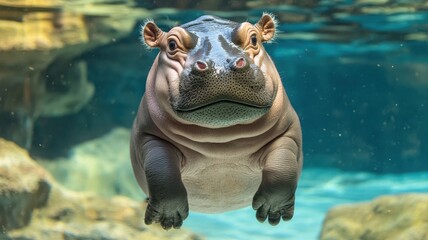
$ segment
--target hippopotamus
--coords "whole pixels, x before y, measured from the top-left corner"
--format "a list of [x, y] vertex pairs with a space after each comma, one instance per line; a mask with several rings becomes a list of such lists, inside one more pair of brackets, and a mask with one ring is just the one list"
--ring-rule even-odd
[[278, 71], [262, 44], [273, 41], [276, 31], [276, 20], [272, 15], [264, 14], [255, 25], [248, 22], [239, 23], [212, 16], [203, 16], [165, 32], [152, 21], [147, 21], [140, 32], [147, 47], [160, 49], [147, 77], [145, 94], [142, 98], [132, 129], [130, 147], [132, 164], [135, 176], [142, 190], [146, 193], [148, 202], [145, 217], [145, 224], [158, 223], [165, 229], [180, 228], [190, 211], [208, 213], [217, 213], [241, 208], [251, 205], [256, 212], [256, 218], [261, 222], [267, 221], [272, 225], [291, 219], [294, 213], [295, 193], [303, 162], [301, 125], [299, 119], [286, 94]]

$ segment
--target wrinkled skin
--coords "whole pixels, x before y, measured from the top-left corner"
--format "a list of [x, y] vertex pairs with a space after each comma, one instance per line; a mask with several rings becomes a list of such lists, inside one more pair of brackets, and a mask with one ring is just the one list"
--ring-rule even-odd
[[240, 208], [250, 205], [256, 210], [256, 218], [262, 222], [267, 219], [271, 225], [293, 218], [295, 193], [303, 162], [301, 129], [298, 117], [286, 94], [275, 66], [263, 47], [263, 43], [271, 40], [275, 34], [275, 21], [269, 14], [264, 14], [257, 24], [237, 23], [210, 16], [204, 16], [164, 33], [153, 21], [147, 22], [141, 32], [146, 45], [160, 49], [147, 78], [146, 92], [142, 100], [134, 123], [131, 140], [131, 159], [137, 181], [149, 198], [145, 218], [146, 224], [159, 223], [166, 229], [180, 227], [190, 210], [209, 213], [222, 212]]

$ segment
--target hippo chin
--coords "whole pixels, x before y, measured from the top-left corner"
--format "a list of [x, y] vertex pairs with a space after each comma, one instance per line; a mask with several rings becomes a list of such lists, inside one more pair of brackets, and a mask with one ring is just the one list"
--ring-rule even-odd
[[179, 228], [190, 210], [209, 213], [222, 212], [245, 207], [251, 204], [256, 211], [256, 218], [262, 222], [268, 219], [270, 224], [277, 225], [281, 219], [290, 220], [294, 213], [294, 197], [303, 162], [301, 129], [298, 117], [287, 96], [276, 68], [262, 44], [274, 39], [276, 23], [272, 15], [264, 14], [256, 24], [233, 22], [211, 16], [204, 16], [164, 33], [153, 21], [147, 22], [141, 32], [146, 45], [161, 49], [147, 77], [146, 92], [142, 100], [134, 123], [131, 140], [131, 158], [135, 176], [139, 184], [148, 197], [148, 205], [145, 217], [146, 224], [160, 223], [164, 229]]

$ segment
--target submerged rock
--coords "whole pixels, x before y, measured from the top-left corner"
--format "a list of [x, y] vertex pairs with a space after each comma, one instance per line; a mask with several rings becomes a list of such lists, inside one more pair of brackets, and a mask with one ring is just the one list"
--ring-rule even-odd
[[0, 239], [139, 239], [200, 239], [202, 238], [186, 230], [165, 231], [159, 226], [144, 226], [144, 211], [146, 207], [144, 202], [137, 202], [122, 196], [115, 196], [110, 199], [103, 198], [92, 194], [81, 193], [68, 190], [56, 182], [51, 175], [30, 158], [27, 152], [13, 143], [0, 139], [0, 226], [2, 230], [0, 234]]
[[428, 194], [407, 194], [409, 195], [385, 196], [378, 198], [371, 202], [359, 204], [336, 207], [330, 210], [324, 222], [320, 238], [323, 240], [356, 239], [369, 239], [374, 240], [393, 239], [403, 239], [424, 240], [428, 239]]
[[23, 227], [29, 223], [34, 209], [45, 205], [47, 201], [50, 192], [49, 175], [34, 162], [30, 158], [25, 151], [0, 138], [0, 225], [5, 229], [13, 229]]
[[42, 165], [53, 174], [56, 180], [69, 189], [77, 191], [88, 191], [104, 197], [110, 197], [114, 195], [125, 195], [137, 200], [145, 198], [144, 194], [140, 189], [135, 179], [129, 158], [129, 148], [130, 130], [123, 128], [116, 128], [101, 137], [88, 141], [83, 142], [73, 147], [67, 157], [61, 157], [54, 159], [37, 159]]

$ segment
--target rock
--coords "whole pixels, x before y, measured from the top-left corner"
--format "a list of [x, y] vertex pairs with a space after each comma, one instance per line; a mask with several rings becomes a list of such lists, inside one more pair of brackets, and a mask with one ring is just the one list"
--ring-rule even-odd
[[144, 211], [147, 203], [134, 201], [124, 196], [115, 196], [109, 199], [86, 193], [81, 193], [68, 190], [56, 182], [49, 173], [28, 156], [27, 152], [13, 143], [0, 139], [0, 226], [2, 230], [0, 234], [0, 239], [118, 239], [200, 239], [202, 238], [186, 230], [165, 231], [159, 226], [144, 226]]
[[321, 234], [321, 240], [351, 239], [368, 239], [372, 240], [395, 239], [405, 239], [424, 240], [428, 239], [428, 194], [407, 194], [409, 195], [383, 196], [378, 198], [371, 202], [367, 203], [348, 205], [336, 207], [330, 210], [324, 222]]
[[13, 143], [0, 139], [0, 225], [5, 229], [13, 229], [22, 227], [29, 223], [34, 209], [45, 205], [47, 201], [50, 190], [49, 175], [34, 162], [25, 151], [19, 148]]
[[130, 130], [123, 128], [116, 128], [99, 138], [84, 142], [73, 147], [67, 157], [62, 157], [48, 160], [38, 159], [38, 162], [53, 174], [55, 179], [67, 188], [77, 191], [89, 191], [104, 197], [109, 197], [120, 194], [128, 196], [138, 200], [144, 199], [145, 195], [140, 189], [134, 177], [129, 154], [129, 148]]
[[0, 0], [0, 70], [0, 128], [1, 136], [13, 140], [26, 148], [30, 148], [34, 121], [41, 116], [57, 116], [74, 113], [86, 105], [94, 93], [94, 86], [87, 78], [86, 63], [81, 59], [81, 55], [97, 47], [111, 43], [129, 34], [138, 20], [147, 16], [145, 10], [133, 8], [133, 0], [125, 0], [112, 2], [95, 0], [87, 1], [68, 1], [62, 0], [36, 1], [20, 0], [14, 1]]

